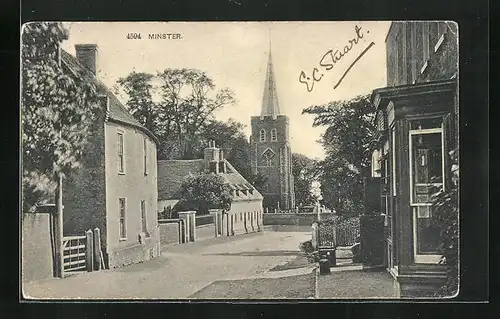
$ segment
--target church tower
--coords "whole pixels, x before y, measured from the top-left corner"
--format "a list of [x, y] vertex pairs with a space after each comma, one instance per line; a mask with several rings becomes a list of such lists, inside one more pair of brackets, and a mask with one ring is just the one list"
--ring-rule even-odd
[[269, 54], [260, 116], [251, 116], [251, 123], [252, 134], [250, 138], [251, 149], [250, 153], [252, 169], [255, 174], [262, 174], [267, 180], [262, 192], [264, 199], [263, 206], [271, 211], [275, 208], [284, 209], [295, 209], [295, 201], [294, 184], [292, 170], [292, 154], [289, 141], [289, 118], [285, 115], [281, 114], [277, 93], [271, 53], [271, 48], [269, 48]]

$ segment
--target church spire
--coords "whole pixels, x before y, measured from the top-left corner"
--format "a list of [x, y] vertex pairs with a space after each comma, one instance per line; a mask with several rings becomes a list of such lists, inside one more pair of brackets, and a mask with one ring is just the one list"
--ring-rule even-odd
[[276, 87], [274, 74], [272, 61], [271, 48], [271, 39], [269, 36], [269, 51], [267, 68], [264, 88], [261, 114], [261, 118], [265, 116], [272, 116], [274, 120], [280, 112]]

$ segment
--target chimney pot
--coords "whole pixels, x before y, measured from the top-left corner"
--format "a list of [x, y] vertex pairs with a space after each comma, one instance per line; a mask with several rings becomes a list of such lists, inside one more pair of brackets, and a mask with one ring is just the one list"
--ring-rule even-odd
[[96, 75], [97, 63], [97, 44], [75, 44], [76, 53], [76, 57], [79, 63], [92, 72], [92, 74]]

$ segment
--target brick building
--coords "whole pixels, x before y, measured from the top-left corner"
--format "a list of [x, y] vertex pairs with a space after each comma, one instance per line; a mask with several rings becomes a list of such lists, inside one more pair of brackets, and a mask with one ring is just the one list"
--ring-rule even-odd
[[292, 154], [289, 139], [289, 118], [281, 113], [276, 87], [271, 52], [269, 51], [268, 62], [263, 95], [261, 115], [251, 117], [251, 126], [252, 134], [250, 138], [250, 151], [251, 165], [252, 169], [255, 174], [260, 174], [266, 177], [267, 181], [262, 192], [264, 199], [264, 207], [271, 210], [276, 208], [288, 210], [295, 208], [295, 202], [294, 183], [292, 171]]
[[86, 230], [98, 227], [101, 232], [102, 248], [106, 266], [111, 268], [142, 261], [159, 255], [159, 238], [157, 226], [157, 165], [156, 152], [157, 138], [136, 120], [102, 82], [96, 77], [97, 63], [97, 46], [92, 44], [76, 45], [76, 58], [61, 49], [61, 64], [64, 71], [82, 80], [94, 83], [102, 99], [103, 111], [97, 120], [80, 168], [71, 173], [63, 182], [64, 225], [63, 230], [65, 236], [82, 235]]
[[401, 297], [431, 297], [446, 278], [445, 266], [439, 264], [441, 257], [438, 251], [440, 243], [440, 231], [433, 223], [432, 215], [433, 211], [432, 194], [450, 186], [451, 172], [449, 152], [458, 146], [458, 50], [457, 25], [452, 22], [392, 22], [386, 39], [387, 55], [387, 87], [373, 90], [372, 101], [377, 110], [376, 121], [379, 143], [372, 156], [372, 175], [379, 178], [381, 185], [381, 211], [386, 217], [386, 267], [394, 278], [396, 291]]

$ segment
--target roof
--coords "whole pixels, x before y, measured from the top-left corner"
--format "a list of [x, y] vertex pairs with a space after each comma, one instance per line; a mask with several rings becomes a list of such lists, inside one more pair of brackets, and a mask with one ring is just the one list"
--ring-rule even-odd
[[272, 61], [271, 51], [269, 48], [269, 53], [268, 62], [265, 81], [264, 87], [263, 98], [262, 104], [261, 117], [266, 116], [271, 116], [274, 118], [280, 114], [280, 110], [275, 80]]
[[77, 59], [67, 52], [61, 49], [61, 61], [69, 70], [72, 74], [81, 79], [92, 83], [96, 86], [98, 93], [105, 95], [109, 98], [109, 109], [108, 120], [114, 121], [123, 124], [129, 125], [137, 128], [141, 130], [150, 137], [158, 144], [158, 140], [154, 134], [138, 122], [122, 104], [114, 94], [110, 91], [106, 85], [102, 82], [89, 70], [80, 64]]
[[186, 177], [191, 174], [196, 175], [201, 173], [204, 167], [204, 163], [202, 159], [198, 159], [194, 160], [159, 160], [157, 164], [158, 192], [158, 200], [163, 200], [179, 198], [179, 191], [182, 183]]
[[[194, 160], [158, 160], [158, 200], [178, 199], [180, 196], [180, 188], [185, 178], [191, 174], [194, 175], [202, 174], [204, 171], [204, 159], [198, 159]], [[230, 186], [233, 190], [246, 191], [250, 190], [251, 192], [240, 192], [232, 199], [235, 201], [253, 199], [262, 199], [262, 195], [231, 165], [228, 161], [224, 159], [227, 169], [226, 173], [218, 173], [224, 180], [226, 184]]]

